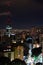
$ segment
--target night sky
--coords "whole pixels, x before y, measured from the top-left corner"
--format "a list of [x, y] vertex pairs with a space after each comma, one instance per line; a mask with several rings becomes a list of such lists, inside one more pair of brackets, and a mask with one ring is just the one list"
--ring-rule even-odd
[[[1, 15], [0, 18], [0, 28], [5, 28], [8, 23], [14, 28], [16, 29], [16, 28], [21, 29], [25, 28], [23, 29], [28, 28], [32, 26], [43, 26], [43, 0], [34, 0], [36, 1], [32, 0], [18, 0], [14, 2], [13, 1], [13, 5], [9, 7], [5, 6], [3, 8], [3, 4], [2, 6], [3, 10], [2, 10], [0, 5], [0, 13], [4, 11], [8, 11], [6, 10], [10, 11], [11, 15]], [[9, 20], [8, 21], [8, 19], [9, 19]]]

